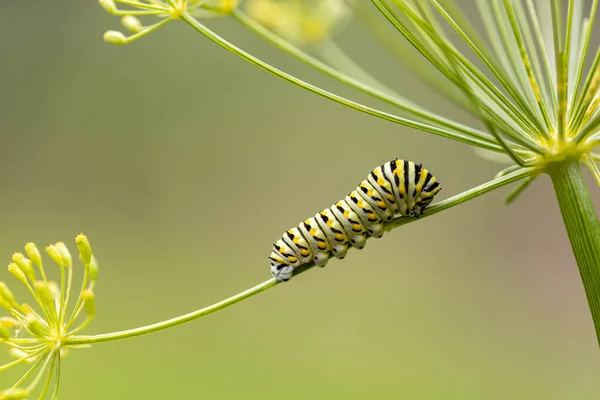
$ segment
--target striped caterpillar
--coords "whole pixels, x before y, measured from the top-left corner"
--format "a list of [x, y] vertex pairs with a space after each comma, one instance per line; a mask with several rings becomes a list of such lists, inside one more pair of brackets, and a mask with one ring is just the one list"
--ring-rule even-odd
[[393, 219], [395, 215], [406, 215], [418, 217], [442, 188], [432, 174], [420, 164], [405, 160], [395, 159], [374, 169], [364, 181], [344, 199], [327, 208], [284, 233], [281, 239], [276, 242], [270, 255], [271, 272], [279, 281], [288, 281], [292, 277], [294, 269], [310, 263], [323, 268], [331, 255], [340, 259], [344, 258], [350, 246], [360, 249], [364, 247], [369, 237], [380, 238], [384, 232], [384, 223]]

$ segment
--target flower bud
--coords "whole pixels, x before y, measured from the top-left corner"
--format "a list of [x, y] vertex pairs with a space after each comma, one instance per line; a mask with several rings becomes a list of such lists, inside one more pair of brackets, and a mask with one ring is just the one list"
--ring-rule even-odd
[[60, 253], [65, 267], [70, 268], [71, 268], [72, 264], [72, 258], [70, 253], [68, 249], [64, 243], [62, 242], [58, 242], [54, 245], [56, 248]]
[[17, 264], [13, 263], [10, 263], [8, 267], [8, 271], [17, 279], [22, 283], [26, 285], [27, 285], [27, 279], [25, 275], [21, 269], [19, 268]]
[[127, 43], [127, 39], [125, 35], [118, 31], [110, 30], [105, 32], [103, 38], [105, 42], [116, 45], [124, 45]]
[[3, 300], [11, 305], [16, 305], [17, 303], [12, 293], [8, 287], [4, 282], [0, 282], [0, 296]]
[[84, 265], [89, 265], [91, 261], [92, 255], [91, 247], [89, 242], [86, 236], [81, 234], [76, 237], [75, 241], [79, 251], [80, 257]]
[[84, 300], [84, 304], [86, 312], [88, 316], [93, 317], [95, 314], [96, 309], [95, 308], [95, 296], [92, 290], [88, 289], [86, 289], [82, 294], [82, 299]]
[[11, 317], [0, 317], [0, 325], [4, 326], [9, 329], [14, 329], [18, 327], [20, 325], [18, 321], [15, 319]]
[[28, 259], [21, 253], [14, 253], [12, 259], [13, 261], [27, 277], [32, 281], [36, 281], [36, 276], [32, 261]]
[[1, 307], [7, 310], [7, 311], [11, 311], [12, 305], [2, 298], [1, 294], [0, 297], [0, 307]]
[[107, 12], [112, 13], [116, 11], [117, 9], [116, 5], [113, 0], [99, 0], [99, 2], [100, 6], [104, 8]]
[[54, 299], [56, 299], [60, 298], [61, 294], [61, 291], [59, 285], [54, 281], [48, 281], [48, 286], [51, 294]]
[[29, 314], [26, 318], [25, 320], [25, 324], [28, 330], [34, 335], [40, 337], [46, 336], [47, 332], [46, 330], [37, 318], [33, 314]]
[[43, 281], [36, 281], [34, 284], [35, 290], [45, 307], [49, 310], [55, 309], [56, 305], [55, 304], [55, 299], [52, 294], [50, 289], [49, 284]]
[[237, 8], [239, 4], [239, 0], [220, 0], [219, 3], [219, 8], [221, 12], [229, 14], [230, 13]]
[[127, 15], [122, 17], [121, 22], [124, 27], [133, 33], [137, 33], [143, 30], [144, 28], [139, 19], [134, 16], [131, 15]]
[[53, 261], [57, 263], [58, 265], [62, 265], [64, 261], [60, 252], [56, 247], [55, 245], [50, 245], [45, 248], [46, 253], [51, 257]]
[[11, 334], [10, 336], [10, 332], [8, 328], [2, 324], [0, 324], [0, 341], [3, 340], [7, 341], [10, 340]]
[[33, 262], [34, 264], [38, 266], [42, 266], [42, 260], [41, 255], [37, 247], [34, 243], [30, 242], [26, 244], [25, 249], [28, 256]]
[[98, 278], [98, 274], [99, 266], [96, 257], [92, 255], [90, 265], [89, 273], [89, 277], [92, 282], [96, 282]]

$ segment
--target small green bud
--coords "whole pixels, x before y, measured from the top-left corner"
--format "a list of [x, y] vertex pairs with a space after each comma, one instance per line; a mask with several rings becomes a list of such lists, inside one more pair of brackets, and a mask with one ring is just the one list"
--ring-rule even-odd
[[117, 9], [116, 5], [113, 0], [99, 0], [99, 2], [100, 6], [104, 8], [107, 12], [112, 13], [116, 11]]
[[13, 261], [28, 278], [32, 281], [36, 281], [36, 276], [32, 261], [24, 256], [22, 253], [14, 253], [12, 259]]
[[121, 22], [124, 27], [133, 33], [137, 33], [143, 30], [144, 28], [139, 19], [134, 16], [131, 15], [127, 15], [122, 17]]
[[18, 327], [20, 325], [18, 321], [15, 319], [11, 317], [0, 317], [0, 325], [4, 326], [9, 329], [13, 329]]
[[62, 265], [64, 261], [63, 260], [61, 253], [55, 245], [50, 245], [45, 248], [46, 253], [51, 257], [53, 261], [57, 263], [58, 265]]
[[48, 281], [48, 286], [51, 294], [54, 299], [56, 299], [60, 298], [61, 294], [60, 288], [56, 281]]
[[7, 391], [0, 392], [0, 399], [5, 400], [23, 400], [30, 396], [30, 391], [26, 389], [20, 388], [14, 388], [14, 389]]
[[3, 300], [11, 305], [16, 305], [17, 303], [12, 293], [8, 287], [5, 283], [0, 281], [0, 296]]
[[92, 282], [96, 282], [98, 278], [98, 274], [99, 266], [96, 257], [92, 255], [90, 265], [89, 273], [89, 277]]
[[10, 263], [8, 267], [8, 271], [17, 279], [24, 284], [27, 285], [27, 279], [25, 275], [18, 265], [14, 263]]
[[2, 298], [1, 294], [0, 297], [0, 307], [1, 307], [7, 310], [7, 311], [11, 311], [12, 305]]
[[92, 290], [88, 289], [86, 289], [82, 294], [82, 299], [83, 297], [85, 309], [88, 316], [93, 317], [95, 314], [96, 309], [95, 308], [95, 296]]
[[42, 260], [40, 252], [35, 244], [31, 242], [30, 242], [26, 244], [25, 249], [28, 256], [33, 262], [34, 264], [38, 266], [42, 266]]
[[35, 290], [38, 295], [48, 310], [55, 309], [55, 299], [50, 290], [49, 284], [43, 281], [36, 281], [34, 284]]
[[46, 336], [47, 332], [46, 330], [38, 319], [32, 314], [28, 314], [30, 315], [26, 316], [25, 323], [28, 330], [36, 336], [41, 337]]
[[72, 258], [70, 253], [68, 249], [64, 243], [62, 242], [58, 242], [54, 245], [60, 253], [64, 264], [67, 268], [71, 268], [72, 264]]
[[89, 242], [86, 236], [81, 234], [76, 237], [75, 241], [79, 251], [80, 257], [82, 261], [85, 265], [89, 265], [91, 261], [92, 255], [91, 247]]
[[237, 8], [239, 4], [239, 0], [220, 0], [218, 5], [221, 12], [229, 14], [230, 13]]
[[105, 32], [103, 38], [105, 42], [116, 45], [124, 45], [128, 42], [126, 37], [122, 32], [110, 30]]
[[10, 340], [11, 334], [10, 336], [10, 332], [8, 328], [2, 324], [0, 324], [0, 341], [3, 340], [7, 341]]

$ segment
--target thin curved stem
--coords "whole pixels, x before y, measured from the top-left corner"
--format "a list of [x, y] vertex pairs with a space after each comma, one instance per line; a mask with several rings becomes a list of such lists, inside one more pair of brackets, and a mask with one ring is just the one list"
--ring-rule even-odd
[[218, 311], [271, 288], [280, 283], [276, 278], [272, 278], [247, 290], [212, 305], [190, 313], [164, 321], [142, 327], [112, 333], [89, 336], [74, 336], [65, 341], [65, 346], [97, 343], [129, 338], [151, 333], [179, 325]]
[[504, 152], [503, 148], [491, 140], [471, 137], [470, 135], [462, 134], [449, 130], [415, 121], [388, 113], [353, 101], [332, 93], [308, 83], [284, 72], [274, 67], [255, 57], [234, 45], [207, 28], [186, 12], [180, 17], [193, 28], [211, 40], [237, 56], [270, 73], [314, 93], [348, 107], [382, 119], [451, 139], [474, 146], [498, 152]]
[[[232, 13], [235, 18], [247, 28], [280, 49], [316, 69], [341, 82], [400, 109], [412, 115], [432, 123], [481, 140], [494, 144], [494, 138], [485, 132], [470, 127], [448, 119], [419, 107], [395, 93], [373, 78], [357, 66], [353, 65], [352, 70], [359, 74], [351, 76], [341, 72], [334, 64], [334, 68], [324, 63], [268, 30], [241, 11], [237, 10]], [[334, 47], [332, 42], [325, 41], [326, 46], [322, 52], [336, 52], [338, 58], [345, 56], [347, 62], [354, 62]], [[511, 143], [511, 146], [524, 149], [520, 144]], [[371, 87], [364, 82], [371, 82]], [[364, 79], [357, 79], [360, 75]]]
[[[88, 344], [92, 344], [130, 338], [155, 332], [179, 325], [202, 317], [220, 310], [267, 290], [282, 282], [272, 278], [247, 290], [214, 304], [196, 311], [164, 321], [137, 328], [111, 333], [87, 336], [72, 336], [64, 342], [65, 346]], [[500, 177], [429, 207], [423, 212], [423, 217], [429, 216], [460, 204], [498, 188], [532, 175], [537, 171], [532, 168], [524, 168], [509, 174]], [[419, 220], [413, 217], [402, 216], [386, 224], [385, 229], [389, 231], [403, 225]], [[304, 272], [313, 267], [315, 264], [306, 264], [294, 270], [294, 276]]]
[[[447, 199], [426, 208], [419, 219], [433, 215], [487, 193], [491, 191], [511, 183], [536, 174], [536, 168], [521, 168], [516, 171], [506, 174]], [[385, 224], [386, 231], [390, 231], [398, 227], [415, 221], [415, 217], [405, 216], [401, 216]]]

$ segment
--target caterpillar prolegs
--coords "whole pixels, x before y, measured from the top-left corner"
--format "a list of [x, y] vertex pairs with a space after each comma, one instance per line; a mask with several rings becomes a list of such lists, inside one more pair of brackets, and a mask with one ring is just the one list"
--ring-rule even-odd
[[344, 199], [327, 208], [284, 233], [281, 239], [276, 242], [269, 257], [271, 264], [271, 272], [280, 282], [291, 279], [294, 269], [312, 262], [317, 266], [322, 267], [326, 265], [331, 255], [340, 259], [344, 258], [350, 246], [360, 249], [364, 247], [369, 237], [380, 238], [384, 232], [384, 223], [393, 219], [395, 215], [406, 215], [418, 217], [442, 188], [432, 174], [420, 164], [404, 160], [396, 159], [375, 168], [363, 182]]

